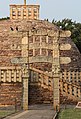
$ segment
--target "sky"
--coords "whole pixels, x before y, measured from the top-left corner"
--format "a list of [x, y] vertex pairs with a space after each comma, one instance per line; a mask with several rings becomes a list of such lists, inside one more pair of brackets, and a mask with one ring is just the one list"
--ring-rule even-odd
[[[40, 6], [40, 19], [49, 19], [49, 21], [52, 21], [53, 19], [57, 20], [61, 20], [65, 18], [68, 18], [74, 20], [72, 21], [80, 22], [81, 24], [81, 0], [27, 0], [27, 4], [34, 4], [32, 3], [36, 4], [40, 4], [41, 8]], [[23, 4], [24, 2], [24, 0], [0, 0], [0, 18], [9, 16], [9, 5], [12, 4]]]

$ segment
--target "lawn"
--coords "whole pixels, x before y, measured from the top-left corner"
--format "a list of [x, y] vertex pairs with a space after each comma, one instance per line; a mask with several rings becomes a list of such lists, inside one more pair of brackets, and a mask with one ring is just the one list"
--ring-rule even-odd
[[59, 113], [58, 118], [59, 119], [81, 119], [81, 109], [66, 109], [64, 110], [63, 110]]
[[14, 111], [8, 110], [0, 110], [0, 118], [4, 117], [10, 114], [14, 113]]

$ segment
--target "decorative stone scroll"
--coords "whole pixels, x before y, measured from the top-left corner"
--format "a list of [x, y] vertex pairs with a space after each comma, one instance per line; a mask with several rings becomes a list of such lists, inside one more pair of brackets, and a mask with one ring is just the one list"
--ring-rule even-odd
[[71, 49], [71, 45], [69, 44], [61, 44], [60, 49], [61, 50], [70, 50]]
[[60, 57], [60, 63], [63, 64], [67, 64], [71, 62], [71, 58], [69, 57]]
[[69, 30], [65, 31], [61, 30], [63, 31], [60, 31], [60, 37], [64, 37], [62, 38], [66, 37], [70, 37], [71, 36], [71, 32]]

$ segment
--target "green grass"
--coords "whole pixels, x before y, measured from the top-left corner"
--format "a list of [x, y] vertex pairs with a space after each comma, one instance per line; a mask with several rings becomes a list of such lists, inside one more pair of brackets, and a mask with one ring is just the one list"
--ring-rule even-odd
[[66, 109], [64, 110], [63, 110], [59, 113], [58, 118], [59, 119], [81, 119], [81, 109]]
[[15, 112], [12, 111], [10, 110], [0, 110], [0, 118], [3, 117], [4, 117]]

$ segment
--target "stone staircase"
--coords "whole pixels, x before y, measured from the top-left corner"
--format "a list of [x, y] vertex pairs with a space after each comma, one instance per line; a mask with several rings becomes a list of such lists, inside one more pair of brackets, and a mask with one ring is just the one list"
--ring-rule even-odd
[[44, 103], [48, 103], [48, 104], [53, 102], [53, 85], [51, 77], [48, 77], [47, 73], [44, 72], [35, 68], [30, 68], [31, 70], [31, 72], [30, 77], [31, 75], [29, 82], [29, 104], [36, 104], [41, 103], [39, 104]]
[[[52, 74], [49, 72], [44, 72], [38, 69], [34, 68], [30, 68], [31, 70], [31, 77], [29, 84], [29, 98], [30, 102], [35, 103], [53, 103], [53, 85]], [[60, 88], [59, 86], [60, 94], [60, 103], [65, 104], [75, 104], [79, 101], [81, 100], [81, 87], [80, 83], [81, 85], [80, 81], [76, 80], [78, 81], [74, 81], [64, 80], [60, 78], [59, 84]], [[33, 78], [33, 81], [30, 81], [32, 80]]]
[[54, 92], [50, 91], [46, 88], [44, 88], [40, 86], [35, 84], [36, 85], [29, 85], [29, 104], [39, 104], [46, 103], [44, 104], [48, 103], [48, 104], [52, 103], [52, 99], [53, 97], [52, 98], [53, 93]]

